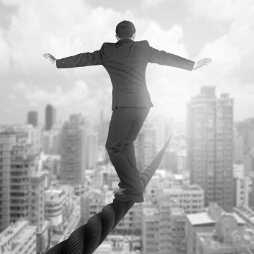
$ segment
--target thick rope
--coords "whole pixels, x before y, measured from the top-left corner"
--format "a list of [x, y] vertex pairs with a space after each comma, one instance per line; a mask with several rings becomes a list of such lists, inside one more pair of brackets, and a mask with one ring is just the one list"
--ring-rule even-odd
[[[96, 214], [90, 218], [86, 224], [78, 228], [65, 240], [56, 245], [46, 252], [46, 254], [89, 254], [93, 253], [115, 227], [133, 205], [134, 203], [131, 201], [124, 202], [114, 199], [112, 203], [105, 206], [100, 213]], [[164, 155], [170, 141], [171, 137], [170, 137], [164, 146], [152, 162], [141, 175], [141, 185], [144, 190], [151, 179], [159, 165]]]

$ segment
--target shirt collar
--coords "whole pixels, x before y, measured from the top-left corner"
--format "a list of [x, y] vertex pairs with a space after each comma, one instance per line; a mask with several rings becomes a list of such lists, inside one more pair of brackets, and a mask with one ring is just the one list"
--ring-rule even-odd
[[133, 40], [129, 38], [125, 38], [121, 39], [116, 43], [120, 45], [124, 43], [128, 43], [133, 42]]

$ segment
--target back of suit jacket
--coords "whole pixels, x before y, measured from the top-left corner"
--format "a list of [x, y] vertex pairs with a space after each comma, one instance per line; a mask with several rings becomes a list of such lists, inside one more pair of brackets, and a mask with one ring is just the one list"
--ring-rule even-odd
[[100, 49], [92, 53], [84, 53], [56, 60], [57, 68], [69, 68], [94, 65], [103, 65], [109, 74], [113, 86], [112, 99], [112, 109], [119, 107], [149, 107], [153, 106], [147, 89], [145, 76], [147, 64], [149, 63], [154, 63], [171, 66], [188, 70], [193, 70], [194, 62], [189, 60], [151, 47], [147, 41], [134, 41], [128, 38], [124, 38], [115, 43], [104, 43]]

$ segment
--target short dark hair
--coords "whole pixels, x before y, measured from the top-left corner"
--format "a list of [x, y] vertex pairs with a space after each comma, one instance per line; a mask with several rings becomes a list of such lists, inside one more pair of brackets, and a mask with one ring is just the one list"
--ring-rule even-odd
[[136, 31], [134, 24], [132, 22], [124, 20], [125, 21], [120, 22], [116, 27], [116, 35], [120, 38], [131, 38]]

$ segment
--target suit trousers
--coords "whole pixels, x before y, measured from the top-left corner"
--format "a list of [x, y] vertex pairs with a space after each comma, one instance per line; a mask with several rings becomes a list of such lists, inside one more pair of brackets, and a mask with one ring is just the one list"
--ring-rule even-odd
[[106, 145], [106, 149], [109, 155], [109, 157], [115, 169], [120, 180], [119, 187], [125, 189], [125, 194], [139, 194], [143, 192], [141, 188], [140, 179], [140, 173], [136, 165], [136, 159], [135, 154], [134, 143], [143, 124], [149, 112], [150, 108], [144, 107], [121, 107], [113, 110], [111, 119], [109, 129]]

